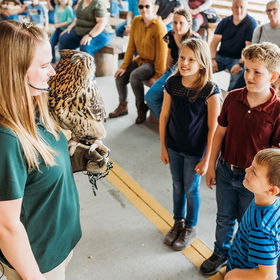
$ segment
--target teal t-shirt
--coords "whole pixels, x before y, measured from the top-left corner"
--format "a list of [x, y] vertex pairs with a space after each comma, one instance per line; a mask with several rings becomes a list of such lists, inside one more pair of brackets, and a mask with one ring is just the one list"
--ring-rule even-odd
[[[55, 9], [55, 15], [57, 18], [57, 20], [59, 23], [68, 22], [69, 26], [71, 24], [75, 17], [74, 12], [71, 6], [66, 6], [66, 7], [63, 11], [59, 9], [59, 8], [56, 4]], [[67, 27], [62, 27], [61, 30], [64, 30], [68, 27], [66, 26]]]
[[[80, 209], [78, 195], [72, 172], [66, 137], [61, 133], [58, 141], [49, 133], [41, 123], [37, 123], [37, 128], [39, 133], [46, 143], [54, 149], [57, 153], [55, 157], [57, 165], [50, 167], [46, 166], [41, 159], [40, 164], [40, 170], [28, 171], [20, 143], [15, 133], [5, 127], [0, 127], [0, 141], [1, 145], [0, 154], [0, 200], [3, 201], [23, 198], [21, 213], [21, 220], [27, 232], [33, 253], [42, 273], [46, 273], [60, 264], [68, 255], [75, 246], [81, 237], [80, 214]], [[9, 265], [9, 264], [0, 250], [0, 260]]]

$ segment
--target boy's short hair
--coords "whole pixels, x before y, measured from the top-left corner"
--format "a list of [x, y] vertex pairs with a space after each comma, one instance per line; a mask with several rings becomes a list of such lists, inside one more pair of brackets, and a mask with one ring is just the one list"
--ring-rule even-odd
[[258, 152], [255, 156], [255, 160], [257, 164], [264, 166], [267, 168], [267, 181], [268, 181], [270, 185], [279, 187], [280, 189], [280, 149], [276, 148], [267, 148], [269, 149], [264, 149]]
[[242, 52], [242, 56], [244, 59], [262, 62], [265, 66], [269, 72], [280, 72], [280, 48], [275, 44], [268, 42], [263, 42], [265, 43], [257, 44], [253, 44], [246, 47]]

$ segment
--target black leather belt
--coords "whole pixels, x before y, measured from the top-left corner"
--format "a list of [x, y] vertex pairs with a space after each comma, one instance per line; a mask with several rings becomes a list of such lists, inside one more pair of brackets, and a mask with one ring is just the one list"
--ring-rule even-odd
[[237, 173], [245, 173], [245, 169], [243, 168], [238, 167], [234, 165], [228, 163], [222, 158], [220, 158], [221, 162], [229, 168], [232, 172]]

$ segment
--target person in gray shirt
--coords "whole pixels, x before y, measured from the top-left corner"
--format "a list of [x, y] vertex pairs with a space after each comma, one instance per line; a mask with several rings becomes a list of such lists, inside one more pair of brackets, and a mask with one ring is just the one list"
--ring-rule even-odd
[[260, 26], [255, 29], [253, 34], [252, 43], [256, 43], [269, 42], [274, 43], [280, 47], [280, 5], [279, 1], [275, 0], [274, 0], [267, 2], [266, 8], [266, 12], [270, 22]]

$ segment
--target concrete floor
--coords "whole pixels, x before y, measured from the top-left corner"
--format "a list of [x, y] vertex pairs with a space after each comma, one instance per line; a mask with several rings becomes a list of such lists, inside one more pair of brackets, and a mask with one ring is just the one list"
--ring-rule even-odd
[[[67, 280], [92, 279], [106, 280], [117, 279], [127, 280], [138, 279], [152, 280], [205, 279], [188, 259], [180, 252], [174, 252], [162, 243], [164, 235], [148, 220], [137, 209], [107, 178], [103, 179], [98, 183], [99, 189], [96, 198], [92, 194], [86, 176], [77, 173], [76, 178], [81, 201], [81, 216], [83, 231], [83, 237], [75, 250], [74, 255], [67, 272]], [[165, 208], [172, 214], [172, 188], [169, 167], [162, 164], [160, 160], [160, 152], [159, 137], [157, 125], [148, 121], [140, 125], [135, 125], [136, 112], [134, 104], [134, 96], [129, 87], [129, 115], [114, 119], [108, 119], [105, 124], [108, 134], [104, 142], [111, 150], [111, 157], [119, 166], [148, 192]], [[215, 192], [207, 188], [203, 180], [201, 186], [201, 208], [198, 229], [199, 239], [212, 249], [214, 239], [216, 206], [215, 199]], [[105, 102], [107, 113], [112, 111], [118, 103], [118, 98], [113, 77], [97, 78], [97, 84]], [[226, 87], [224, 78], [218, 77], [222, 87]]]
[[[180, 252], [175, 252], [162, 243], [164, 236], [106, 177], [98, 182], [97, 198], [93, 196], [90, 185], [86, 176], [82, 174], [75, 174], [81, 205], [81, 219], [83, 231], [83, 236], [74, 251], [74, 256], [68, 267], [66, 280], [110, 280], [114, 279], [131, 280], [175, 280], [179, 279], [194, 280], [205, 279], [187, 257]], [[134, 96], [129, 86], [129, 115], [114, 119], [108, 119], [105, 124], [108, 134], [104, 142], [111, 150], [111, 157], [120, 167], [149, 193], [157, 201], [172, 214], [172, 188], [169, 167], [162, 164], [160, 160], [160, 149], [158, 129], [157, 124], [148, 121], [140, 125], [135, 125], [136, 111], [134, 104]], [[201, 186], [201, 208], [198, 227], [198, 238], [212, 250], [214, 238], [216, 205], [215, 200], [215, 192], [207, 188], [203, 178]], [[113, 110], [118, 102], [118, 98], [113, 77], [97, 78], [97, 84], [105, 102], [107, 113]], [[224, 76], [217, 75], [222, 87], [226, 87]]]

